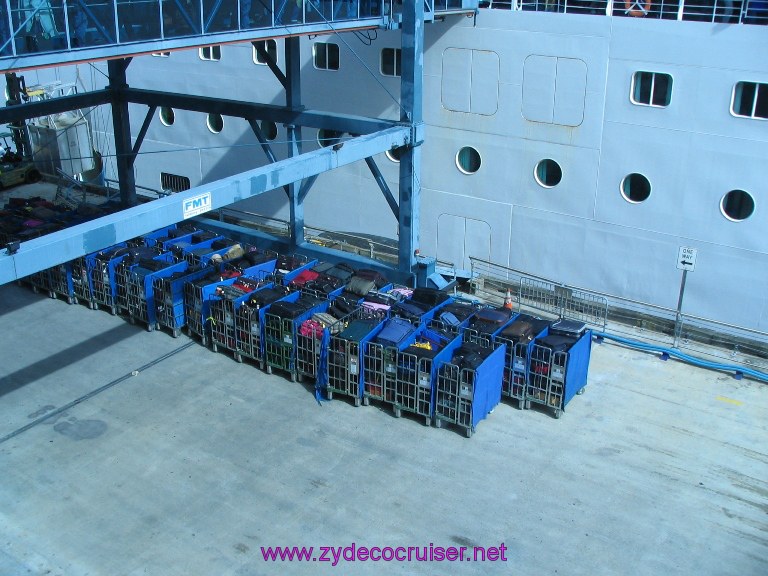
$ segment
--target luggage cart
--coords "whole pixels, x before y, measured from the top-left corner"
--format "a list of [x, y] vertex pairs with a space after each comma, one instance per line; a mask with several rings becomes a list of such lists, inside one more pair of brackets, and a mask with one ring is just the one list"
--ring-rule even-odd
[[485, 347], [495, 348], [498, 347], [497, 338], [508, 325], [515, 321], [519, 314], [513, 312], [508, 319], [490, 332], [476, 329], [469, 325], [463, 330], [463, 338], [465, 342], [477, 343]]
[[83, 256], [72, 261], [72, 277], [74, 296], [78, 303], [84, 304], [93, 309], [93, 286], [86, 260], [87, 256]]
[[[327, 353], [327, 376], [326, 393], [329, 400], [336, 394], [352, 396], [355, 406], [359, 406], [363, 396], [363, 359], [362, 355], [365, 343], [369, 341], [382, 327], [382, 322], [378, 319], [364, 318], [352, 319], [346, 328], [338, 334], [330, 337]], [[359, 315], [365, 314], [360, 311]]]
[[475, 369], [465, 368], [453, 363], [443, 363], [438, 372], [436, 391], [434, 419], [436, 427], [440, 428], [444, 424], [451, 424], [463, 428], [467, 437], [471, 437], [478, 423], [486, 417], [500, 401], [502, 384], [505, 344], [497, 348]]
[[111, 315], [117, 314], [117, 287], [116, 274], [118, 266], [126, 256], [122, 251], [126, 247], [126, 243], [122, 243], [102, 251], [90, 254], [86, 258], [86, 265], [92, 288], [93, 297], [91, 301], [91, 307], [96, 310], [100, 305], [109, 308]]
[[[327, 300], [318, 302], [294, 318], [284, 318], [270, 312], [271, 308], [265, 311], [263, 320], [264, 332], [264, 347], [266, 371], [271, 374], [275, 368], [288, 372], [291, 381], [297, 381], [299, 372], [297, 365], [297, 343], [298, 331], [301, 324], [315, 313], [324, 312], [328, 309], [329, 303]], [[315, 299], [315, 296], [295, 292], [279, 302], [296, 302], [310, 298]]]
[[154, 279], [154, 288], [157, 322], [158, 326], [170, 329], [173, 337], [178, 337], [182, 329], [186, 324], [186, 319], [184, 301], [184, 292], [186, 283], [195, 281], [216, 272], [216, 269], [212, 266], [201, 267], [197, 266], [190, 266], [187, 262], [169, 277], [159, 277]]
[[[265, 340], [264, 333], [265, 315], [271, 304], [278, 301], [283, 301], [290, 295], [290, 301], [299, 297], [298, 293], [290, 294], [286, 292], [275, 299], [273, 293], [268, 301], [256, 301], [262, 299], [263, 294], [252, 294], [245, 298], [236, 305], [234, 311], [237, 334], [236, 342], [237, 348], [235, 357], [240, 363], [244, 357], [258, 362], [262, 369], [266, 369], [265, 358]], [[288, 290], [271, 282], [262, 289], [279, 290]], [[273, 279], [273, 275], [267, 275], [264, 281]]]
[[393, 410], [395, 417], [401, 417], [403, 411], [424, 417], [426, 426], [431, 425], [434, 416], [435, 392], [438, 370], [441, 365], [450, 360], [454, 350], [460, 346], [462, 342], [461, 337], [457, 335], [442, 348], [433, 355], [423, 351], [416, 351], [410, 352], [411, 348], [407, 348], [397, 353], [394, 392]]
[[[353, 316], [361, 317], [365, 311], [361, 309], [353, 313], [350, 317], [323, 324], [323, 328], [319, 334], [313, 331], [304, 333], [299, 330], [296, 337], [296, 356], [297, 378], [306, 377], [313, 380], [317, 388], [324, 388], [326, 383], [324, 379], [321, 384], [321, 378], [327, 379], [327, 353], [330, 337], [341, 332]], [[343, 291], [343, 287], [329, 294], [329, 304], [324, 311], [328, 310], [333, 299]], [[310, 291], [310, 295], [317, 295], [316, 291]]]
[[147, 331], [151, 331], [157, 326], [156, 309], [154, 294], [154, 278], [164, 276], [169, 276], [174, 272], [181, 269], [172, 253], [163, 253], [151, 259], [158, 262], [164, 267], [157, 270], [145, 268], [139, 263], [129, 265], [125, 263], [119, 268], [120, 272], [118, 276], [119, 289], [123, 281], [124, 304], [123, 308], [132, 324], [138, 320], [146, 324]]
[[210, 301], [211, 331], [211, 342], [213, 351], [216, 352], [221, 348], [232, 351], [236, 360], [242, 363], [242, 356], [238, 350], [238, 336], [237, 311], [253, 292], [273, 287], [271, 283], [265, 284], [262, 277], [252, 277], [243, 275], [239, 277], [233, 283], [219, 286]]
[[72, 262], [66, 262], [61, 264], [54, 266], [49, 269], [49, 277], [50, 287], [49, 294], [51, 298], [55, 298], [61, 296], [66, 299], [67, 303], [71, 305], [75, 302], [74, 297], [74, 289], [72, 273]]
[[[366, 342], [363, 346], [363, 378], [364, 382], [363, 397], [363, 405], [369, 405], [371, 400], [377, 400], [389, 404], [393, 404], [395, 400], [395, 392], [397, 373], [398, 354], [417, 340], [420, 334], [426, 327], [422, 325], [395, 346], [381, 343], [374, 340]], [[387, 324], [387, 319], [382, 319], [382, 330], [378, 331], [380, 335]]]
[[583, 393], [586, 385], [591, 351], [591, 330], [587, 330], [568, 350], [555, 351], [535, 340], [529, 353], [528, 382], [526, 389], [525, 407], [530, 408], [532, 404], [542, 405], [552, 410], [555, 418], [560, 418], [566, 406], [575, 395]]
[[529, 342], [516, 341], [502, 333], [495, 337], [495, 343], [506, 345], [502, 394], [504, 396], [516, 400], [519, 409], [527, 408], [526, 394], [529, 378], [529, 362], [536, 338], [544, 338], [548, 333], [548, 322], [537, 319], [532, 320], [545, 323], [544, 328], [535, 333], [533, 339]]

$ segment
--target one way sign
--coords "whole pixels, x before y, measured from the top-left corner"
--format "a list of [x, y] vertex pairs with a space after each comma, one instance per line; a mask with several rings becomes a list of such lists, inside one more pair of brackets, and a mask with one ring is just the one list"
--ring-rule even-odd
[[697, 253], [697, 249], [695, 248], [680, 246], [677, 261], [677, 268], [683, 270], [694, 271]]

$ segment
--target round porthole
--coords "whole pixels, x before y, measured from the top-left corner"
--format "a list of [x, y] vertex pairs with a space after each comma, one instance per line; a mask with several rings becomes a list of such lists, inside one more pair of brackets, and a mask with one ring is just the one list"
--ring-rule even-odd
[[159, 117], [163, 125], [170, 126], [174, 124], [175, 120], [175, 114], [173, 109], [169, 107], [164, 106], [159, 109]]
[[536, 166], [534, 173], [535, 178], [538, 184], [544, 187], [550, 188], [559, 184], [562, 179], [562, 170], [559, 164], [555, 161], [551, 159], [543, 159]]
[[266, 140], [270, 141], [274, 141], [277, 137], [278, 133], [278, 129], [275, 122], [265, 120], [261, 122], [261, 130]]
[[399, 147], [391, 149], [385, 152], [386, 157], [392, 162], [399, 163], [402, 155], [405, 149], [404, 147]]
[[732, 221], [742, 221], [748, 218], [754, 213], [755, 203], [751, 195], [743, 190], [732, 190], [723, 196], [720, 203], [720, 208], [723, 215], [728, 219]]
[[343, 133], [335, 130], [325, 129], [320, 129], [318, 132], [318, 142], [320, 146], [325, 147], [330, 146], [337, 143], [341, 138]]
[[217, 113], [213, 114], [208, 114], [207, 119], [207, 127], [212, 133], [217, 134], [221, 132], [223, 128], [223, 119], [221, 115]]
[[481, 157], [478, 151], [471, 147], [464, 147], [457, 153], [456, 160], [456, 164], [460, 171], [466, 174], [473, 174], [477, 172], [481, 165]]
[[622, 180], [621, 187], [621, 193], [625, 200], [631, 203], [640, 203], [648, 199], [651, 193], [651, 185], [649, 181], [643, 174], [633, 173], [628, 175]]

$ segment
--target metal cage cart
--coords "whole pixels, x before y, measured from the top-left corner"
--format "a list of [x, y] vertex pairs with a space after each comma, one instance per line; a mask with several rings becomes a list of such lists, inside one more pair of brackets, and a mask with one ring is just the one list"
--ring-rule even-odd
[[397, 373], [398, 353], [415, 342], [417, 338], [425, 329], [425, 325], [415, 326], [403, 318], [396, 317], [389, 319], [384, 319], [381, 328], [375, 337], [363, 345], [363, 404], [368, 405], [372, 399], [390, 404], [395, 403], [395, 392]]
[[359, 406], [363, 396], [363, 352], [365, 344], [378, 333], [382, 326], [380, 319], [363, 318], [351, 320], [346, 328], [338, 334], [330, 337], [327, 353], [327, 376], [326, 393], [329, 400], [336, 394], [352, 396], [355, 406]]
[[434, 419], [436, 427], [441, 427], [445, 423], [463, 428], [467, 437], [471, 437], [478, 423], [486, 417], [500, 401], [506, 345], [501, 345], [490, 353], [476, 368], [468, 368], [452, 362], [443, 364], [439, 369], [437, 380]]
[[[297, 292], [295, 298], [284, 298], [264, 312], [263, 322], [264, 330], [264, 355], [266, 371], [271, 374], [274, 368], [288, 372], [291, 381], [296, 381], [299, 374], [297, 363], [298, 337], [299, 327], [314, 314], [324, 312], [328, 309], [329, 300], [319, 300], [316, 296]], [[276, 306], [280, 303], [292, 303], [294, 307]], [[284, 313], [282, 308], [287, 308]]]
[[200, 279], [216, 272], [214, 266], [192, 266], [184, 262], [169, 276], [163, 276], [154, 278], [154, 288], [156, 311], [156, 316], [158, 328], [166, 328], [170, 330], [174, 338], [178, 337], [182, 328], [186, 325], [186, 319], [184, 301], [184, 291], [186, 283]]
[[[313, 380], [317, 389], [324, 389], [327, 382], [327, 364], [328, 348], [330, 341], [330, 336], [341, 332], [351, 320], [360, 318], [368, 315], [364, 309], [358, 308], [346, 317], [338, 319], [329, 314], [324, 314], [314, 327], [308, 326], [303, 329], [303, 322], [296, 337], [296, 364], [297, 378], [305, 377]], [[338, 295], [343, 288], [333, 291], [329, 296], [329, 303]]]
[[[265, 369], [265, 347], [264, 334], [265, 314], [272, 303], [280, 301], [293, 301], [299, 297], [299, 293], [289, 294], [286, 287], [270, 283], [260, 289], [237, 302], [234, 308], [234, 317], [236, 325], [236, 346], [235, 359], [240, 363], [245, 357], [258, 362], [261, 368]], [[273, 276], [266, 276], [267, 280]]]
[[211, 325], [210, 302], [219, 286], [225, 286], [233, 284], [239, 276], [243, 275], [255, 278], [263, 278], [274, 270], [275, 260], [270, 260], [242, 270], [229, 264], [224, 264], [221, 270], [214, 274], [186, 283], [184, 287], [184, 312], [188, 333], [201, 339], [202, 345], [208, 345]]
[[[210, 301], [211, 331], [212, 350], [217, 351], [222, 348], [233, 352], [236, 360], [242, 363], [242, 355], [240, 351], [239, 338], [241, 337], [238, 322], [238, 311], [245, 302], [258, 297], [256, 293], [263, 294], [271, 293], [274, 289], [274, 284], [265, 282], [263, 276], [240, 276], [234, 283], [224, 286], [220, 286]], [[278, 299], [286, 292], [281, 291], [271, 298]]]
[[[495, 337], [495, 344], [505, 344], [506, 348], [503, 385], [502, 392], [503, 396], [516, 400], [519, 409], [526, 409], [526, 391], [529, 377], [528, 362], [536, 339], [546, 337], [549, 330], [549, 321], [534, 318], [525, 314], [521, 314]], [[520, 334], [520, 328], [524, 328], [524, 333]]]
[[434, 416], [435, 398], [435, 392], [439, 367], [443, 364], [450, 361], [453, 353], [462, 343], [461, 337], [457, 335], [440, 348], [438, 343], [422, 337], [417, 338], [417, 342], [427, 341], [431, 346], [430, 348], [410, 346], [397, 353], [393, 406], [394, 415], [399, 418], [403, 411], [423, 416], [427, 426], [431, 425]]
[[72, 277], [74, 297], [78, 303], [86, 305], [92, 308], [94, 307], [93, 298], [93, 285], [86, 260], [87, 256], [83, 256], [72, 261]]
[[91, 301], [92, 308], [96, 309], [100, 306], [107, 307], [112, 315], [116, 314], [118, 309], [117, 268], [127, 255], [125, 242], [105, 250], [90, 254], [86, 258], [86, 264], [91, 282], [93, 297]]
[[75, 303], [75, 297], [73, 279], [73, 271], [71, 262], [66, 262], [61, 264], [54, 266], [49, 269], [49, 280], [50, 286], [49, 295], [53, 298], [61, 296], [66, 300], [69, 305]]
[[486, 347], [497, 348], [496, 339], [506, 327], [512, 323], [517, 318], [518, 314], [503, 308], [498, 308], [486, 307], [479, 310], [472, 318], [470, 322], [463, 331], [464, 341], [469, 342], [476, 343]]
[[528, 382], [525, 403], [529, 409], [532, 403], [545, 406], [553, 410], [554, 418], [559, 418], [574, 395], [583, 393], [587, 380], [591, 349], [591, 330], [587, 330], [577, 340], [573, 338], [573, 344], [562, 346], [550, 338], [537, 339], [529, 353]]
[[149, 259], [141, 259], [133, 264], [122, 263], [118, 270], [118, 294], [124, 294], [123, 307], [131, 323], [138, 321], [145, 323], [148, 331], [152, 331], [157, 326], [156, 307], [154, 292], [154, 278], [168, 276], [182, 269], [172, 253], [164, 253]]

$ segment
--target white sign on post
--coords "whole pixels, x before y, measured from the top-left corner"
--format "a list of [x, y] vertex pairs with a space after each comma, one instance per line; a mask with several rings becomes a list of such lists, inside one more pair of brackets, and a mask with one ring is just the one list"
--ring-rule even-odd
[[696, 248], [680, 246], [677, 261], [677, 268], [682, 270], [693, 271], [695, 267], [697, 252]]

